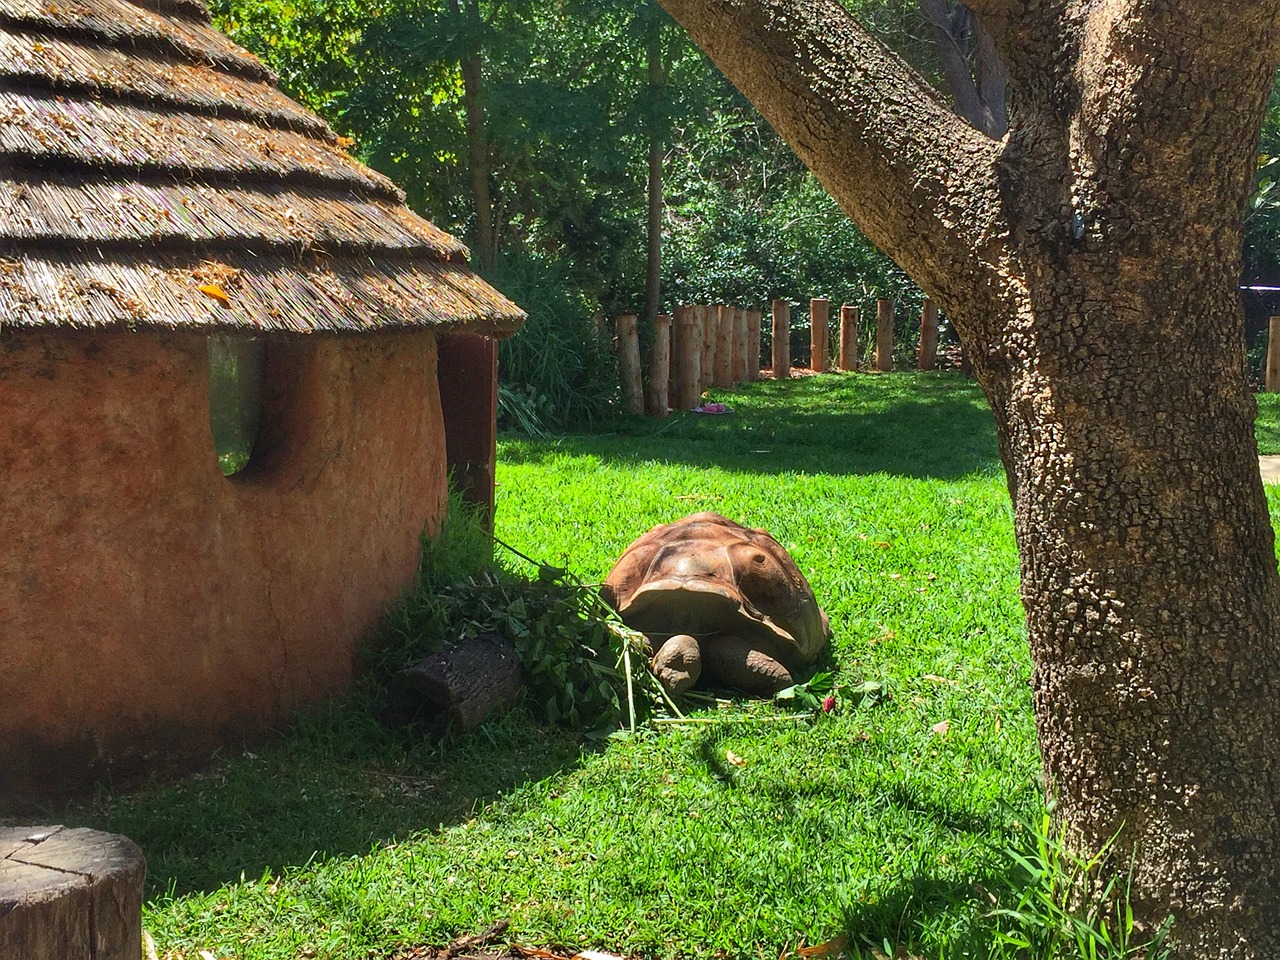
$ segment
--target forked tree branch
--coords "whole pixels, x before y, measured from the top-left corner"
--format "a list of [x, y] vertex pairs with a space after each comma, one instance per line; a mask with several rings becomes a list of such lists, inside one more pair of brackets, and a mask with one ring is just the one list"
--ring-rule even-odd
[[1000, 144], [972, 128], [953, 113], [942, 97], [906, 64], [858, 24], [836, 0], [661, 0], [662, 4], [802, 158], [836, 200], [869, 237], [934, 295], [962, 296], [995, 283], [1005, 241], [996, 169]]

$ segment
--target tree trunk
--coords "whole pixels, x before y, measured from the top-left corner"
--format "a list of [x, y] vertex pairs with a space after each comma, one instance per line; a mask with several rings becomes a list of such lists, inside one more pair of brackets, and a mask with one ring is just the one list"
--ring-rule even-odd
[[670, 408], [670, 387], [672, 380], [671, 347], [672, 339], [672, 316], [660, 313], [655, 319], [650, 359], [647, 406], [650, 416], [661, 418], [668, 416]]
[[[646, 238], [646, 278], [644, 303], [641, 325], [651, 330], [660, 311], [661, 285], [663, 196], [663, 160], [665, 148], [662, 124], [656, 116], [650, 116], [648, 124], [648, 152]], [[647, 79], [651, 99], [650, 110], [656, 112], [656, 104], [666, 83], [666, 76], [662, 65], [661, 24], [656, 18], [649, 20], [647, 42]]]
[[1280, 50], [1280, 18], [1264, 0], [1134, 4], [971, 2], [1010, 71], [1013, 109], [1007, 139], [996, 142], [960, 122], [913, 72], [864, 32], [839, 4], [825, 0], [663, 0], [668, 9], [792, 144], [869, 236], [910, 271], [954, 321], [992, 407], [1014, 506], [1040, 746], [1055, 815], [1070, 844], [1092, 854], [1118, 834], [1116, 870], [1136, 861], [1131, 893], [1137, 918], [1149, 931], [1171, 913], [1179, 958], [1280, 957], [1280, 641], [1280, 580], [1251, 428], [1255, 410], [1245, 379], [1238, 284], [1243, 204], [1251, 179], [1258, 130]]
[[1000, 138], [1007, 131], [1006, 90], [1008, 76], [990, 34], [973, 16], [969, 8], [961, 4], [950, 4], [945, 0], [918, 0], [919, 6], [932, 31], [944, 81], [952, 95], [957, 113], [977, 129], [994, 138]]
[[[479, 50], [461, 59], [460, 66], [463, 83], [463, 101], [465, 117], [465, 132], [475, 217], [475, 265], [482, 272], [490, 270], [496, 262], [496, 239], [490, 181], [492, 170], [492, 148], [487, 135], [484, 101], [483, 62]], [[472, 0], [465, 15], [476, 22], [480, 17], [478, 3]], [[455, 16], [462, 17], [460, 0], [450, 0], [450, 9]]]

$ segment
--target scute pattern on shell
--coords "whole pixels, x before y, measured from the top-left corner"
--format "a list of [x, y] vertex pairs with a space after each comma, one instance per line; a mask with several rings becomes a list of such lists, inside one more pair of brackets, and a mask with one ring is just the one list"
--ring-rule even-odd
[[792, 667], [812, 662], [830, 638], [830, 627], [807, 581], [785, 549], [764, 529], [750, 529], [713, 512], [703, 512], [652, 528], [628, 547], [606, 579], [602, 593], [629, 626], [646, 634], [654, 643], [681, 632], [707, 638], [719, 634], [741, 636]]

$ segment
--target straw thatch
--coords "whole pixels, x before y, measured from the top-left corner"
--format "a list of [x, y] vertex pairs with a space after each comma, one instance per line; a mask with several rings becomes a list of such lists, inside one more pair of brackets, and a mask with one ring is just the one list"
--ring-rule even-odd
[[270, 70], [214, 29], [199, 0], [73, 0], [0, 0], [0, 326], [90, 328], [115, 326], [282, 333], [341, 332], [461, 324], [499, 337], [515, 331], [524, 315], [469, 270], [463, 245], [403, 207], [403, 194], [387, 179], [350, 158], [329, 126], [278, 91]]

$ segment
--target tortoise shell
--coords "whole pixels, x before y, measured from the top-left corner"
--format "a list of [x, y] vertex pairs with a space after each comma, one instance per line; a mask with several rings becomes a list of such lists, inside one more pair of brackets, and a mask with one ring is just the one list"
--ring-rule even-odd
[[814, 598], [812, 588], [784, 548], [765, 530], [747, 528], [714, 512], [702, 512], [651, 529], [627, 548], [606, 579], [601, 593], [628, 626], [645, 634], [656, 647], [672, 635], [689, 634], [701, 639], [722, 635], [738, 636], [792, 668], [812, 662], [831, 637], [828, 620]]

